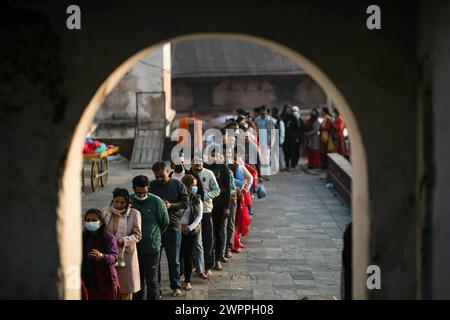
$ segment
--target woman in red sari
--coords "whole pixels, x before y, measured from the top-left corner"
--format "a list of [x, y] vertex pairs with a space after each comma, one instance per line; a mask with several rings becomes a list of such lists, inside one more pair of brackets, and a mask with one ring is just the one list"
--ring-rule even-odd
[[248, 210], [248, 206], [243, 192], [241, 189], [238, 193], [237, 209], [236, 213], [235, 228], [232, 251], [235, 252], [240, 252], [240, 248], [242, 247], [241, 236], [245, 236], [249, 233], [250, 217]]
[[[246, 181], [243, 186], [238, 192], [237, 209], [236, 213], [235, 226], [235, 230], [233, 238], [233, 243], [232, 252], [240, 252], [240, 249], [244, 246], [242, 245], [241, 236], [246, 236], [249, 232], [249, 227], [251, 223], [251, 217], [250, 219], [249, 209], [251, 206], [250, 186], [248, 180], [252, 185], [254, 180], [255, 175], [257, 176], [256, 169], [249, 165], [245, 163], [240, 165], [244, 172], [244, 176]], [[247, 177], [250, 175], [253, 176], [253, 179]], [[242, 161], [239, 162], [243, 163]]]
[[317, 168], [321, 168], [320, 149], [320, 138], [319, 134], [320, 128], [320, 124], [318, 120], [318, 111], [315, 109], [313, 109], [310, 117], [307, 121], [305, 127], [306, 134], [305, 135], [307, 139], [306, 141], [307, 145], [308, 165], [309, 169]]
[[344, 156], [346, 152], [345, 151], [345, 139], [344, 134], [345, 124], [343, 119], [337, 109], [335, 109], [335, 112], [336, 116], [333, 125], [334, 129], [335, 127], [336, 135], [336, 140], [335, 142], [336, 152]]

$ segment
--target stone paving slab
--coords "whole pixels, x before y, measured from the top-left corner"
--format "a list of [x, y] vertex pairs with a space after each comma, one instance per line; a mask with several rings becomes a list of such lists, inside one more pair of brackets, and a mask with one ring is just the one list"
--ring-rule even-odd
[[[265, 199], [254, 199], [254, 212], [250, 234], [242, 239], [246, 246], [240, 254], [235, 253], [230, 263], [223, 263], [224, 272], [215, 271], [211, 281], [202, 280], [196, 273], [192, 277], [193, 290], [189, 292], [183, 291], [183, 296], [179, 298], [172, 297], [168, 279], [167, 260], [163, 254], [162, 261], [162, 298], [173, 300], [179, 299], [200, 300], [208, 299], [229, 300], [250, 299], [271, 300], [276, 299], [295, 300], [307, 297], [312, 300], [322, 300], [339, 298], [341, 264], [342, 236], [345, 225], [351, 220], [350, 211], [341, 198], [331, 190], [326, 188], [322, 172], [318, 175], [310, 175], [300, 170], [294, 170], [288, 173], [283, 172], [271, 178], [266, 184], [268, 195]], [[118, 187], [125, 187], [131, 192], [131, 179], [138, 174], [145, 174], [152, 178], [151, 169], [130, 170], [127, 162], [121, 163], [111, 163], [109, 180], [107, 186], [94, 193], [86, 189], [82, 204], [83, 212], [91, 207], [103, 208], [110, 200], [113, 188]]]

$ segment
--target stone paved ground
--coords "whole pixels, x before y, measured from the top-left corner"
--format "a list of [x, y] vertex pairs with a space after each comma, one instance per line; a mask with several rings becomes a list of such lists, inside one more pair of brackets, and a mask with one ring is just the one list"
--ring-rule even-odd
[[[166, 260], [163, 255], [162, 272], [163, 299], [217, 299], [221, 300], [236, 299], [300, 299], [307, 295], [309, 299], [339, 299], [339, 295], [341, 263], [342, 236], [345, 225], [350, 221], [350, 212], [339, 197], [325, 187], [326, 181], [318, 175], [310, 175], [300, 170], [287, 173], [283, 172], [273, 177], [265, 184], [269, 195], [264, 199], [254, 201], [255, 215], [253, 216], [250, 234], [242, 239], [246, 247], [240, 254], [234, 254], [230, 263], [223, 263], [224, 271], [214, 273], [213, 279], [209, 281], [201, 280], [197, 275], [193, 275], [192, 284], [194, 288], [191, 292], [183, 291], [183, 298], [172, 298], [169, 286]], [[142, 174], [152, 175], [150, 170], [128, 170], [128, 163], [111, 163], [111, 173], [107, 186], [94, 193], [88, 191], [83, 197], [83, 211], [90, 207], [103, 207], [110, 199], [114, 188], [119, 186], [131, 189], [131, 180], [135, 175]]]

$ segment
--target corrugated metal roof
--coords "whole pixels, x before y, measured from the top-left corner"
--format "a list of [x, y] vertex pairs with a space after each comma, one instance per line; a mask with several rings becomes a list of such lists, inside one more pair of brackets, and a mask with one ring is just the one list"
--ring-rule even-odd
[[247, 41], [232, 39], [210, 38], [212, 39], [202, 39], [179, 41], [172, 44], [172, 78], [200, 77], [235, 76], [260, 75], [283, 75], [304, 74], [305, 72], [296, 64], [292, 61], [266, 47]]

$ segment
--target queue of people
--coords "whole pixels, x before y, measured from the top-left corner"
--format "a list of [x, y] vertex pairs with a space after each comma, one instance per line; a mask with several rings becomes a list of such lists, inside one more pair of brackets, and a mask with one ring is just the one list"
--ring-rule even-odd
[[[305, 145], [307, 151], [309, 168], [319, 168], [326, 164], [326, 152], [345, 152], [344, 135], [344, 123], [338, 112], [333, 120], [327, 107], [322, 109], [323, 120], [320, 124], [317, 110], [312, 110], [310, 118], [304, 123], [297, 107], [286, 105], [280, 114], [279, 109], [264, 106], [254, 109], [254, 117], [242, 109], [238, 109], [236, 118], [227, 120], [222, 130], [223, 135], [222, 148], [212, 149], [209, 160], [193, 155], [190, 166], [186, 165], [182, 156], [170, 165], [159, 161], [152, 166], [153, 180], [142, 174], [133, 178], [131, 196], [126, 188], [115, 188], [111, 199], [102, 210], [94, 208], [88, 210], [84, 215], [82, 281], [83, 299], [130, 300], [157, 300], [162, 297], [161, 282], [161, 261], [163, 249], [167, 259], [170, 287], [174, 297], [180, 297], [183, 290], [192, 291], [192, 275], [197, 274], [201, 280], [209, 281], [213, 276], [213, 272], [223, 272], [223, 263], [232, 263], [233, 254], [239, 254], [245, 246], [243, 238], [249, 234], [252, 217], [255, 213], [253, 206], [254, 196], [263, 197], [264, 180], [268, 180], [267, 162], [262, 161], [266, 155], [261, 152], [260, 144], [265, 143], [270, 146], [274, 138], [269, 134], [260, 136], [259, 129], [278, 129], [281, 155], [279, 164], [282, 170], [288, 171], [297, 166], [300, 156], [301, 145]], [[244, 145], [236, 144], [236, 135], [246, 132]]]
[[[334, 108], [334, 118], [327, 106], [321, 109], [321, 113], [316, 109], [313, 108], [308, 119], [304, 121], [297, 106], [291, 106], [287, 104], [283, 108], [281, 114], [278, 108], [273, 108], [269, 110], [266, 106], [262, 106], [253, 110], [253, 118], [249, 113], [242, 109], [237, 110], [237, 118], [229, 121], [228, 125], [233, 127], [235, 121], [244, 131], [248, 128], [258, 131], [258, 129], [279, 129], [279, 135], [280, 156], [279, 167], [282, 171], [289, 171], [297, 166], [300, 159], [301, 151], [304, 150], [308, 159], [307, 166], [310, 169], [320, 168], [327, 169], [327, 153], [336, 152], [344, 156], [348, 155], [347, 146], [344, 133], [345, 129], [345, 124], [343, 119], [338, 110]], [[267, 139], [271, 139], [269, 134]], [[261, 175], [261, 171], [257, 172]]]
[[[233, 254], [239, 254], [244, 246], [243, 237], [249, 234], [252, 214], [254, 214], [252, 195], [256, 193], [263, 181], [260, 174], [260, 163], [250, 164], [250, 147], [258, 148], [259, 142], [257, 134], [248, 134], [245, 151], [237, 153], [239, 146], [233, 146], [236, 152], [230, 154], [228, 148], [223, 148], [224, 152], [211, 152], [213, 163], [202, 158], [193, 156], [190, 167], [186, 166], [182, 157], [176, 163], [172, 162], [170, 166], [164, 162], [157, 162], [152, 167], [154, 178], [151, 182], [146, 175], [135, 176], [132, 181], [132, 195], [124, 188], [117, 188], [113, 191], [112, 198], [102, 210], [91, 208], [84, 214], [82, 281], [83, 299], [92, 300], [157, 300], [162, 297], [161, 282], [161, 259], [163, 249], [166, 255], [171, 289], [174, 297], [182, 296], [182, 289], [189, 291], [193, 289], [191, 281], [194, 273], [207, 282], [213, 277], [213, 272], [223, 272], [223, 263], [232, 263]], [[236, 121], [226, 124], [225, 129], [242, 130], [252, 130], [253, 125], [241, 119], [241, 125]], [[225, 136], [223, 142], [226, 147], [229, 138]]]

